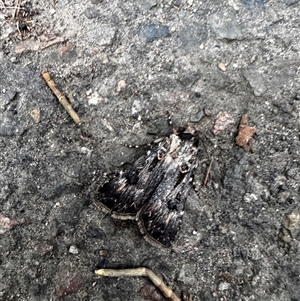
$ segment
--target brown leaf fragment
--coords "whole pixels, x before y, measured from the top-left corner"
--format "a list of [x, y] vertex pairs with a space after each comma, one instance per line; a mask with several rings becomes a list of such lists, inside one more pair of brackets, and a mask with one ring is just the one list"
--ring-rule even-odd
[[227, 127], [229, 125], [235, 122], [234, 121], [234, 120], [230, 114], [226, 111], [222, 111], [218, 113], [214, 126], [212, 130], [213, 134], [216, 135], [222, 131], [224, 131]]
[[7, 231], [11, 229], [14, 225], [18, 224], [18, 222], [16, 220], [12, 219], [9, 218], [4, 216], [4, 215], [0, 213], [0, 234], [4, 234]]
[[248, 124], [248, 115], [246, 114], [244, 114], [241, 119], [239, 127], [239, 132], [237, 137], [236, 138], [236, 144], [242, 147], [246, 146], [252, 138], [255, 132], [256, 132], [256, 128], [254, 127], [250, 127]]

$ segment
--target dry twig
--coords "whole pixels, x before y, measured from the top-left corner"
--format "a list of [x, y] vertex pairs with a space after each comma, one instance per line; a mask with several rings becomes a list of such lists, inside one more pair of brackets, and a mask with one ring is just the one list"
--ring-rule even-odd
[[54, 37], [54, 38], [44, 42], [38, 41], [31, 39], [30, 39], [23, 41], [15, 46], [15, 53], [19, 54], [27, 50], [28, 51], [38, 51], [43, 50], [56, 44], [61, 43], [65, 41], [64, 38], [60, 37]]
[[65, 41], [64, 38], [60, 37], [56, 37], [48, 41], [47, 42], [45, 45], [41, 45], [40, 49], [43, 50], [56, 44], [61, 43]]
[[144, 276], [149, 278], [157, 288], [161, 291], [164, 296], [173, 301], [181, 301], [179, 297], [173, 292], [171, 288], [166, 285], [160, 277], [156, 275], [153, 271], [149, 269], [144, 267], [139, 267], [141, 268], [125, 269], [100, 269], [95, 271], [96, 274], [100, 276], [114, 277], [129, 276]]
[[16, 0], [15, 3], [15, 10], [13, 16], [13, 18], [16, 18], [18, 16], [20, 8], [20, 5], [19, 0]]
[[212, 156], [210, 164], [207, 171], [206, 176], [204, 181], [203, 186], [207, 186], [206, 185], [208, 181], [209, 176], [211, 169], [213, 161], [213, 157]]
[[65, 109], [74, 121], [76, 124], [80, 125], [81, 123], [81, 121], [79, 117], [65, 97], [59, 90], [56, 86], [54, 81], [51, 79], [50, 74], [46, 71], [42, 71], [42, 76], [46, 82], [49, 87], [53, 92]]

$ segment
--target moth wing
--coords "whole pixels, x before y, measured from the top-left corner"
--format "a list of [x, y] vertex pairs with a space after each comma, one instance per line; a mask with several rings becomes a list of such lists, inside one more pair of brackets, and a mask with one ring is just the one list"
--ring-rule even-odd
[[143, 156], [135, 162], [133, 166], [129, 168], [117, 178], [106, 183], [98, 190], [97, 201], [107, 210], [116, 218], [127, 219], [133, 218], [153, 193], [163, 178], [164, 176], [165, 170], [163, 166], [163, 162], [158, 159], [157, 152], [154, 152], [147, 156]]
[[141, 232], [146, 235], [146, 237], [151, 242], [157, 243], [165, 247], [169, 247], [174, 243], [182, 221], [182, 218], [187, 197], [189, 183], [192, 172], [192, 170], [184, 174], [183, 174], [178, 170], [179, 166], [175, 164], [171, 164], [163, 179], [150, 199], [141, 210], [138, 215], [138, 222]]

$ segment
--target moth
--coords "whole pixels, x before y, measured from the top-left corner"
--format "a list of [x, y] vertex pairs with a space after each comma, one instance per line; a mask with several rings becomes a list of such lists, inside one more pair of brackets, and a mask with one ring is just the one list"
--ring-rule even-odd
[[190, 126], [183, 130], [174, 130], [170, 136], [158, 144], [156, 148], [147, 152], [147, 154], [141, 157], [117, 177], [106, 183], [97, 191], [97, 201], [102, 205], [105, 210], [111, 214], [113, 218], [122, 219], [136, 219], [141, 232], [149, 242], [166, 247], [170, 247], [174, 242], [181, 225], [190, 182], [194, 171], [196, 167], [198, 147], [198, 134], [194, 128]]

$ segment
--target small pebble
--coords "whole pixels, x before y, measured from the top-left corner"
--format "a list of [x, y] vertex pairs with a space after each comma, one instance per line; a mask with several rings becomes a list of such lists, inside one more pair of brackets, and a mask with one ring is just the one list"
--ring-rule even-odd
[[224, 63], [223, 64], [222, 62], [218, 64], [219, 69], [224, 72], [226, 71], [226, 67]]
[[36, 123], [39, 123], [41, 118], [40, 109], [38, 108], [34, 108], [36, 109], [31, 110], [29, 114], [30, 114], [30, 115]]
[[164, 25], [158, 24], [149, 24], [143, 26], [140, 31], [140, 37], [147, 43], [157, 39], [170, 36], [169, 27]]
[[220, 291], [228, 290], [230, 288], [230, 284], [229, 283], [224, 281], [225, 282], [220, 282], [218, 288], [219, 292]]
[[70, 253], [74, 255], [80, 254], [79, 253], [79, 249], [75, 246], [72, 245], [71, 247], [70, 245], [69, 252]]
[[204, 113], [202, 109], [200, 110], [196, 113], [190, 116], [190, 122], [195, 123], [199, 122], [202, 118], [204, 115]]

